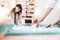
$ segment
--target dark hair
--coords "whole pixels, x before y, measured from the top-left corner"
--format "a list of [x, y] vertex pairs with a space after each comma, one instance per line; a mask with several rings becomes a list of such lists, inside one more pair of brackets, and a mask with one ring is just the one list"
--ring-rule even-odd
[[[20, 13], [22, 13], [22, 8], [21, 4], [17, 4], [16, 7], [17, 7], [21, 10], [18, 12], [17, 11], [18, 15]], [[14, 12], [15, 14], [15, 8], [13, 8], [12, 12]]]
[[22, 12], [22, 8], [21, 4], [17, 4], [16, 7], [17, 7], [21, 10], [19, 12], [23, 13]]

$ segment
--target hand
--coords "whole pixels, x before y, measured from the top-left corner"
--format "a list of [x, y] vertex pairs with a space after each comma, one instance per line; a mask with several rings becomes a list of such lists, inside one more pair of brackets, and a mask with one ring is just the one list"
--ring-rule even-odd
[[38, 19], [36, 19], [33, 21], [33, 25], [34, 24], [38, 23]]
[[52, 28], [53, 24], [52, 23], [45, 26], [47, 28]]
[[40, 22], [41, 22], [42, 18], [36, 18], [35, 20], [34, 18], [33, 24], [37, 24], [36, 25], [37, 28]]
[[2, 32], [0, 33], [3, 35], [5, 35], [9, 30], [10, 29], [6, 29]]
[[8, 29], [6, 29], [1, 33], [0, 34], [0, 40], [3, 40], [4, 39], [6, 34], [8, 31]]

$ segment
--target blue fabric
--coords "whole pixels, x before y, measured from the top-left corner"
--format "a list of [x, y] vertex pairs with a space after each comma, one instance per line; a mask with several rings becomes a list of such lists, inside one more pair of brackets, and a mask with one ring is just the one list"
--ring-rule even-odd
[[0, 25], [0, 32], [4, 31], [6, 29], [10, 29], [15, 25], [13, 24], [7, 24], [3, 25]]
[[39, 26], [46, 26], [46, 23], [42, 22], [41, 23], [40, 21]]
[[60, 28], [56, 27], [52, 28], [38, 28], [40, 29], [32, 28], [28, 29], [30, 30], [24, 29], [23, 28], [18, 31], [16, 30], [12, 30], [7, 34], [60, 34]]
[[[25, 27], [23, 27], [18, 30], [12, 30], [12, 29], [14, 26], [14, 24], [6, 24], [8, 25], [4, 25], [0, 27], [0, 31], [1, 31], [7, 28], [10, 30], [7, 34], [8, 35], [21, 34], [60, 34], [60, 28], [56, 27], [58, 26], [51, 28], [37, 28], [31, 27], [28, 29]], [[16, 27], [17, 27], [17, 26], [16, 25]]]

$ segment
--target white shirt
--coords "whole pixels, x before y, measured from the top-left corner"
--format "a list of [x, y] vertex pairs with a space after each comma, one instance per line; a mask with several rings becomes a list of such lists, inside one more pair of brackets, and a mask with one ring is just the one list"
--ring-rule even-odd
[[51, 23], [57, 16], [57, 15], [60, 11], [60, 0], [49, 0], [47, 4], [46, 8], [50, 8], [49, 7], [54, 9], [49, 13], [49, 14], [44, 20], [43, 22], [47, 24]]
[[60, 4], [60, 0], [49, 0], [46, 7], [48, 8], [49, 7], [54, 8], [57, 3], [58, 3], [59, 6]]

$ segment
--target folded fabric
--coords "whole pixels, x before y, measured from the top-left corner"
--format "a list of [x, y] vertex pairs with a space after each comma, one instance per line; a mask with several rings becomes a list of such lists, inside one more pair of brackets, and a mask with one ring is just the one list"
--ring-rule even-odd
[[42, 28], [38, 27], [40, 28], [31, 27], [27, 26], [29, 27], [24, 26], [26, 27], [22, 27], [12, 24], [7, 24], [0, 27], [0, 31], [1, 33], [4, 29], [8, 28], [6, 29], [9, 29], [9, 33], [8, 31], [7, 35], [11, 35], [22, 34], [60, 34], [60, 28], [56, 26], [55, 26], [52, 28]]
[[13, 24], [6, 24], [4, 25], [0, 25], [0, 32], [4, 31], [5, 29], [9, 29], [9, 30], [15, 25]]

